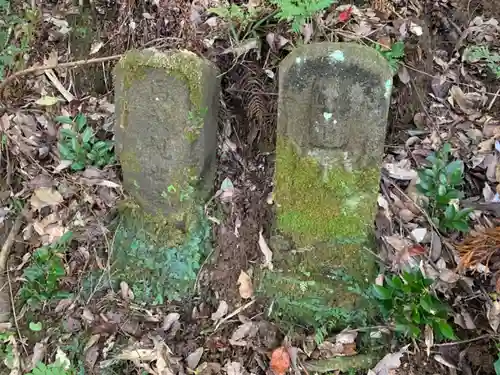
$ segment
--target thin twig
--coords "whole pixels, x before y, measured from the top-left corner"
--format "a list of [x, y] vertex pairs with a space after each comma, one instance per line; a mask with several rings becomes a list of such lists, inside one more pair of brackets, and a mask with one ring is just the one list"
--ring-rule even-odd
[[474, 338], [460, 341], [451, 342], [439, 344], [438, 344], [433, 345], [437, 347], [450, 346], [459, 345], [477, 341], [487, 338], [497, 337], [498, 335], [485, 334]]
[[26, 75], [35, 73], [51, 69], [62, 68], [67, 68], [81, 66], [91, 64], [104, 62], [112, 60], [116, 60], [122, 57], [124, 55], [120, 54], [119, 55], [115, 55], [103, 57], [84, 60], [80, 60], [71, 62], [50, 64], [49, 65], [37, 66], [31, 67], [15, 73], [6, 78], [0, 85], [0, 97], [3, 96], [3, 92], [5, 88], [9, 83], [15, 79]]
[[21, 212], [17, 217], [9, 233], [9, 234], [0, 251], [0, 273], [3, 273], [6, 269], [7, 259], [9, 255], [10, 250], [19, 231], [23, 222], [24, 217], [29, 213], [28, 205], [26, 205]]
[[14, 302], [13, 293], [10, 277], [10, 273], [7, 269], [6, 275], [7, 273], [7, 278], [9, 287], [9, 291], [11, 307], [14, 320], [14, 322], [19, 338], [19, 340], [21, 343], [25, 352], [26, 356], [28, 356], [28, 353], [21, 333], [19, 328], [17, 316]]
[[490, 111], [497, 98], [499, 93], [500, 93], [500, 89], [498, 89], [490, 103], [487, 109], [489, 110], [487, 111]]
[[212, 249], [208, 255], [203, 262], [197, 274], [197, 276], [194, 284], [193, 291], [196, 292], [198, 288], [199, 280], [200, 282], [201, 273], [206, 265], [211, 259], [210, 259], [212, 256], [215, 250], [216, 249]]
[[238, 314], [242, 311], [253, 305], [256, 301], [256, 299], [252, 299], [251, 301], [235, 310], [233, 312], [222, 319], [217, 323], [214, 329], [214, 332], [224, 323], [233, 317]]
[[385, 329], [389, 330], [393, 330], [394, 328], [393, 326], [387, 325], [377, 325], [379, 326], [375, 326], [359, 327], [361, 328], [343, 330], [342, 333], [353, 332], [361, 332], [368, 331]]
[[306, 375], [309, 375], [309, 373], [307, 369], [306, 368], [298, 355], [297, 354], [297, 359], [299, 363], [300, 368], [304, 371]]
[[[401, 64], [405, 66], [405, 67], [411, 70], [416, 72], [427, 76], [433, 78], [437, 78], [439, 77], [413, 67], [407, 64], [403, 63]], [[469, 84], [456, 82], [447, 78], [444, 79], [445, 82], [449, 82], [453, 84], [470, 88], [476, 90], [474, 91], [478, 91], [478, 88], [474, 86]], [[493, 96], [497, 95], [496, 93], [485, 91], [484, 94], [492, 95]]]

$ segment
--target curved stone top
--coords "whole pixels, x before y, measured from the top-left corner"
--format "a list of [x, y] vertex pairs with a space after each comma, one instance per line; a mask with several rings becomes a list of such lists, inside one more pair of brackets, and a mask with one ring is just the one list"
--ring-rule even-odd
[[387, 62], [379, 52], [372, 48], [352, 43], [318, 43], [300, 47], [288, 55], [280, 65], [278, 135], [286, 136], [300, 147], [302, 151], [320, 159], [347, 158], [353, 164], [365, 165], [381, 159], [392, 86], [392, 72]]

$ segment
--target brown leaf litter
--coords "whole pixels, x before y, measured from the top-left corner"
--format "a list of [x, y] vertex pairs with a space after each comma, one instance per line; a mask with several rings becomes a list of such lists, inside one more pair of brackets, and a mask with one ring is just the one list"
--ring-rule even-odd
[[[496, 277], [500, 269], [500, 227], [496, 227], [487, 229], [482, 232], [475, 232], [467, 237], [462, 244], [457, 245], [457, 249], [460, 255], [461, 261], [460, 259], [459, 269], [466, 270], [473, 270], [482, 273], [492, 273]], [[500, 288], [497, 288], [497, 292], [500, 292]]]

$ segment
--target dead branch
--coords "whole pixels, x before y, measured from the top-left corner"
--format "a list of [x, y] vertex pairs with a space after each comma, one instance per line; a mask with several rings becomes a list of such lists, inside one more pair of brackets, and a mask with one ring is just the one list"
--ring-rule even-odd
[[120, 54], [119, 55], [115, 55], [103, 57], [84, 60], [80, 60], [71, 62], [50, 64], [49, 65], [37, 66], [31, 67], [15, 73], [6, 78], [0, 85], [0, 98], [3, 97], [3, 92], [5, 88], [9, 83], [15, 79], [26, 75], [44, 71], [46, 70], [58, 68], [68, 68], [104, 62], [119, 59], [124, 55]]

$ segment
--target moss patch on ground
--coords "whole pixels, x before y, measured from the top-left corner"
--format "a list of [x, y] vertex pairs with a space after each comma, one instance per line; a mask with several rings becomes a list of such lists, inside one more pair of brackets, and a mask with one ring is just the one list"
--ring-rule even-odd
[[320, 164], [314, 157], [301, 154], [297, 146], [282, 136], [277, 142], [276, 181], [275, 197], [277, 204], [277, 218], [276, 231], [289, 245], [281, 248], [273, 247], [275, 258], [275, 272], [265, 272], [262, 282], [263, 293], [274, 297], [281, 317], [314, 326], [327, 321], [337, 327], [365, 319], [368, 313], [359, 307], [360, 295], [371, 280], [374, 268], [373, 258], [368, 250], [371, 246], [370, 235], [374, 220], [380, 175], [379, 167], [346, 170], [341, 162], [333, 162], [326, 166]]
[[119, 223], [115, 231], [113, 246], [113, 266], [112, 279], [117, 283], [125, 280], [134, 294], [136, 302], [151, 304], [162, 304], [167, 300], [180, 300], [191, 295], [200, 265], [209, 250], [211, 227], [209, 222], [204, 215], [202, 206], [196, 206], [193, 211], [186, 227], [177, 224], [169, 217], [153, 216], [135, 211], [129, 208], [122, 212]]

